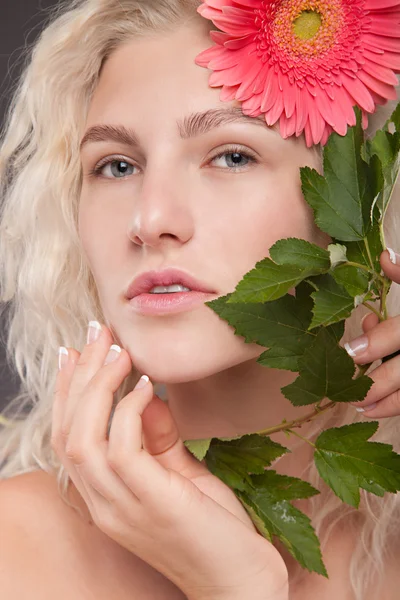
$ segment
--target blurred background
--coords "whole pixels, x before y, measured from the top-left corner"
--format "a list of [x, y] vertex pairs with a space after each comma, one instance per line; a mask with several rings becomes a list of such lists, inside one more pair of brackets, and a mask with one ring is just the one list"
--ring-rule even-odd
[[[26, 47], [30, 47], [35, 41], [48, 17], [48, 9], [58, 4], [57, 0], [0, 0], [1, 4], [0, 33], [0, 124], [3, 129], [5, 118], [5, 114], [13, 88], [21, 71], [23, 59], [22, 55]], [[6, 363], [5, 354], [5, 342], [6, 330], [4, 319], [0, 323], [0, 411], [16, 391], [18, 386], [18, 377], [11, 371]]]

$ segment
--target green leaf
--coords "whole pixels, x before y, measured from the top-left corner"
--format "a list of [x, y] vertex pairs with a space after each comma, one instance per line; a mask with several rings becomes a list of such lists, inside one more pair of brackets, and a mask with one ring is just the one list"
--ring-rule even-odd
[[184, 441], [184, 444], [189, 451], [200, 461], [202, 461], [206, 455], [210, 445], [212, 437], [208, 439], [204, 439], [188, 440]]
[[313, 210], [316, 224], [332, 237], [342, 241], [355, 241], [360, 240], [366, 236], [371, 226], [370, 212], [376, 193], [376, 176], [369, 167], [368, 163], [361, 158], [361, 149], [363, 141], [363, 132], [361, 124], [361, 113], [357, 108], [357, 126], [349, 127], [346, 136], [341, 136], [333, 132], [324, 148], [324, 177], [315, 170], [308, 167], [301, 168], [302, 191], [306, 200]]
[[303, 355], [297, 352], [297, 353], [287, 349], [275, 347], [268, 350], [261, 354], [256, 362], [268, 368], [289, 370], [296, 372], [298, 371], [298, 359]]
[[275, 300], [283, 296], [293, 287], [309, 276], [316, 273], [317, 269], [298, 268], [300, 267], [289, 265], [277, 265], [268, 257], [257, 263], [254, 269], [245, 274], [228, 301], [228, 303], [244, 303], [248, 302], [259, 303], [267, 302]]
[[315, 270], [315, 274], [323, 273], [329, 270], [331, 266], [330, 255], [328, 251], [320, 247], [305, 240], [297, 238], [289, 238], [278, 240], [269, 250], [271, 258], [274, 262], [280, 265], [291, 265], [303, 269]]
[[249, 514], [260, 533], [271, 541], [275, 535], [285, 546], [293, 557], [305, 568], [311, 572], [315, 572], [328, 577], [325, 566], [322, 559], [319, 541], [308, 517], [288, 501], [294, 497], [307, 497], [319, 492], [313, 488], [304, 486], [305, 482], [300, 483], [293, 478], [279, 475], [273, 471], [266, 471], [258, 487], [256, 478], [252, 477], [254, 488], [248, 488], [244, 491], [235, 492]]
[[337, 428], [328, 429], [320, 434], [315, 443], [316, 447], [314, 458], [316, 466], [320, 475], [342, 501], [356, 508], [359, 506], [360, 496], [359, 487], [382, 497], [384, 490], [393, 493], [400, 490], [400, 456], [394, 452], [391, 445], [366, 441], [378, 430], [379, 422], [373, 421], [362, 423], [356, 423]]
[[339, 265], [332, 271], [332, 275], [338, 285], [342, 287], [353, 297], [366, 293], [368, 290], [368, 286], [370, 279], [369, 273], [359, 268], [344, 264]]
[[[385, 185], [381, 187], [377, 201], [377, 205], [380, 211], [382, 221], [383, 221], [399, 175], [400, 167], [400, 104], [398, 104], [395, 110], [384, 126], [383, 130], [378, 130], [372, 140], [367, 140], [365, 144], [365, 153], [369, 157], [370, 169], [377, 169], [376, 165], [380, 166], [381, 171], [380, 175], [384, 181]], [[393, 132], [388, 131], [393, 124]]]
[[235, 328], [235, 334], [245, 337], [246, 343], [255, 343], [268, 348], [274, 347], [286, 349], [294, 355], [302, 355], [306, 347], [311, 344], [315, 337], [315, 333], [308, 331], [312, 316], [311, 312], [312, 302], [310, 295], [312, 287], [303, 281], [296, 290], [296, 296], [287, 295], [275, 301], [262, 304], [241, 303], [229, 304], [226, 300], [229, 295], [204, 303], [211, 308], [223, 319]]
[[251, 485], [250, 473], [257, 474], [264, 473], [265, 467], [269, 466], [275, 459], [290, 451], [282, 445], [272, 441], [269, 437], [256, 434], [250, 434], [229, 441], [224, 441], [217, 438], [213, 438], [205, 460], [208, 468], [212, 473], [218, 477], [232, 489], [245, 490], [247, 485]]
[[349, 294], [345, 288], [337, 283], [332, 275], [328, 273], [317, 277], [312, 280], [319, 290], [311, 294], [314, 301], [313, 315], [313, 319], [309, 327], [310, 330], [318, 326], [326, 326], [342, 320], [348, 318], [354, 308], [354, 298]]
[[371, 378], [364, 375], [356, 379], [352, 379], [355, 371], [355, 366], [354, 362], [347, 352], [337, 344], [337, 333], [335, 329], [321, 328], [318, 332], [316, 339], [299, 360], [299, 376], [295, 381], [281, 389], [286, 398], [295, 406], [307, 405], [320, 401], [326, 397], [335, 402], [344, 402], [355, 401], [364, 399], [373, 382]]
[[320, 491], [313, 487], [310, 483], [295, 477], [279, 474], [275, 471], [271, 469], [267, 469], [263, 474], [251, 476], [251, 483], [257, 491], [271, 491], [275, 497], [276, 501], [302, 499], [311, 497], [321, 493]]

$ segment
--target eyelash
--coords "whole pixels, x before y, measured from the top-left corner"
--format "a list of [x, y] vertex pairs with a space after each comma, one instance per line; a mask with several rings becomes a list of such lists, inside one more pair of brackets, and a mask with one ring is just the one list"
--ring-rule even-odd
[[[239, 146], [233, 146], [227, 148], [222, 152], [211, 158], [209, 162], [223, 157], [223, 156], [236, 153], [248, 158], [250, 163], [258, 163], [258, 160], [255, 154], [250, 151]], [[131, 166], [137, 166], [133, 165], [122, 156], [117, 156], [119, 155], [104, 159], [97, 164], [94, 168], [90, 170], [88, 176], [91, 177], [98, 178], [103, 177], [101, 174], [102, 169], [107, 165], [117, 161], [125, 162]], [[237, 168], [229, 167], [225, 170], [236, 172], [235, 171], [241, 170], [240, 167]], [[105, 179], [125, 179], [128, 177], [109, 177], [105, 177]]]

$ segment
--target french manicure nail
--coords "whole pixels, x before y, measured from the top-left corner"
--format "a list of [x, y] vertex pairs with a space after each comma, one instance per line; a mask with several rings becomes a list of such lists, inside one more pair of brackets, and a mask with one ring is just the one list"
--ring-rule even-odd
[[59, 370], [61, 370], [67, 365], [68, 361], [68, 352], [67, 348], [63, 347], [59, 347]]
[[389, 257], [392, 263], [396, 265], [400, 265], [400, 255], [397, 253], [392, 249], [388, 247], [387, 246], [387, 250], [389, 254]]
[[87, 344], [90, 344], [96, 341], [100, 335], [101, 331], [101, 324], [96, 321], [90, 321], [89, 323], [87, 335]]
[[116, 345], [112, 345], [110, 348], [104, 363], [104, 365], [107, 365], [114, 361], [120, 356], [121, 350], [120, 346]]
[[361, 412], [369, 411], [370, 410], [374, 409], [377, 405], [377, 403], [373, 403], [373, 404], [367, 406], [363, 408], [361, 407], [356, 408], [356, 411]]
[[143, 375], [138, 382], [135, 387], [134, 390], [138, 390], [141, 389], [145, 387], [149, 381], [149, 377], [147, 375]]
[[367, 349], [368, 345], [368, 336], [363, 335], [350, 342], [345, 344], [344, 346], [346, 350], [351, 357], [354, 357], [363, 352]]

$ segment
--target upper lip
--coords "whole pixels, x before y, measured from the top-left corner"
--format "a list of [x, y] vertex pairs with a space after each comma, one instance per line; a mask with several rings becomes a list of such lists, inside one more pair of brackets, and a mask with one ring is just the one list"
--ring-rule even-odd
[[197, 280], [188, 273], [176, 268], [170, 268], [156, 272], [155, 270], [142, 273], [133, 280], [127, 289], [126, 296], [128, 300], [140, 294], [148, 292], [155, 286], [167, 286], [175, 284], [180, 284], [194, 291], [199, 291], [207, 293], [216, 293], [215, 291], [210, 289], [207, 285]]

